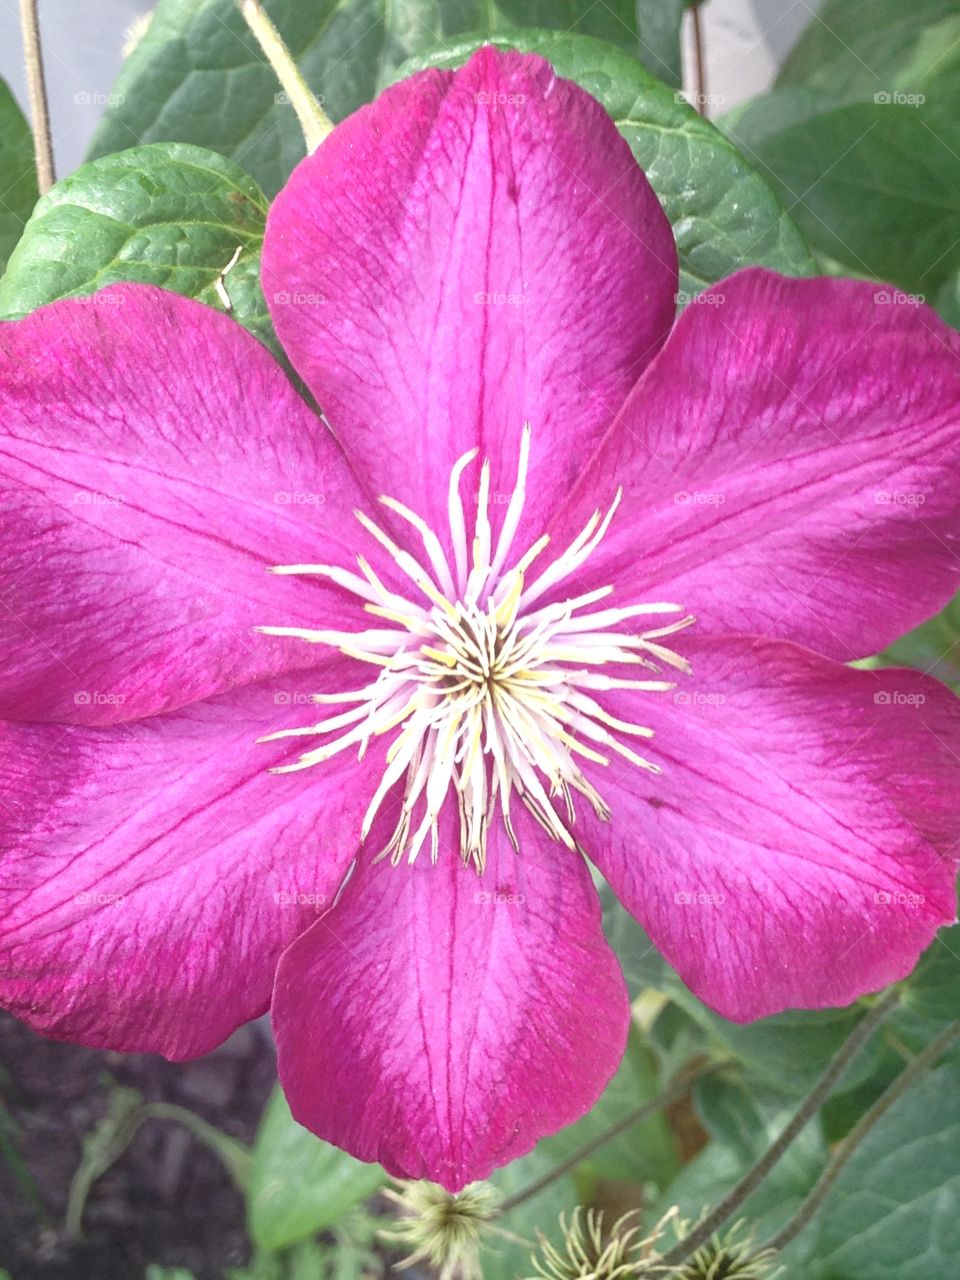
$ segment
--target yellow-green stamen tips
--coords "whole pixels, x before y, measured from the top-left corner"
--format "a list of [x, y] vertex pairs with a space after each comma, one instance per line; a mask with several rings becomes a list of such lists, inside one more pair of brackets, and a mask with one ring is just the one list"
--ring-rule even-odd
[[[460, 488], [462, 475], [477, 455], [473, 449], [453, 466], [448, 492], [449, 558], [437, 534], [403, 503], [383, 497], [383, 505], [412, 529], [422, 550], [418, 559], [363, 513], [356, 513], [361, 525], [409, 586], [390, 590], [362, 555], [357, 558], [359, 572], [325, 564], [277, 566], [277, 574], [317, 574], [357, 597], [378, 624], [358, 632], [267, 626], [260, 631], [333, 647], [378, 671], [367, 685], [316, 698], [344, 708], [312, 725], [280, 731], [269, 738], [315, 736], [326, 740], [279, 771], [306, 769], [353, 747], [363, 756], [372, 738], [395, 731], [381, 780], [361, 825], [365, 841], [389, 793], [403, 783], [399, 822], [377, 855], [413, 862], [428, 839], [434, 862], [439, 852], [439, 816], [448, 796], [454, 795], [459, 812], [461, 858], [484, 871], [489, 826], [498, 814], [515, 848], [512, 801], [516, 796], [552, 839], [574, 850], [575, 795], [583, 796], [602, 821], [611, 813], [580, 764], [609, 765], [615, 755], [639, 769], [657, 773], [660, 768], [627, 743], [652, 738], [651, 728], [612, 715], [601, 699], [613, 691], [663, 692], [674, 688], [664, 669], [689, 672], [688, 664], [662, 642], [693, 623], [677, 604], [662, 602], [595, 608], [613, 593], [611, 585], [564, 596], [562, 585], [577, 574], [603, 539], [622, 497], [619, 492], [605, 514], [596, 510], [573, 541], [536, 576], [529, 571], [549, 543], [542, 535], [521, 556], [510, 556], [524, 507], [530, 450], [530, 429], [523, 429], [516, 483], [495, 541], [489, 516], [490, 468], [482, 464], [473, 539], [468, 540]], [[640, 632], [627, 628], [652, 615], [662, 615]], [[632, 678], [638, 665], [650, 676]]]

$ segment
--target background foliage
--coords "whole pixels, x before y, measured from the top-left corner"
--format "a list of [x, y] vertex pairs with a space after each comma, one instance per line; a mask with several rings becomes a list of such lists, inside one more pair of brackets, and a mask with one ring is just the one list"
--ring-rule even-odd
[[[843, 272], [892, 283], [935, 304], [948, 322], [960, 326], [960, 0], [830, 0], [799, 41], [772, 92], [711, 124], [679, 95], [682, 0], [523, 0], [321, 0], [270, 0], [266, 6], [334, 120], [344, 117], [394, 79], [424, 66], [456, 66], [485, 40], [541, 53], [603, 103], [649, 176], [676, 232], [682, 268], [680, 304], [742, 266], [758, 263], [794, 275]], [[127, 62], [86, 164], [37, 201], [28, 124], [0, 83], [0, 315], [7, 317], [120, 280], [151, 282], [223, 308], [269, 344], [274, 342], [257, 275], [268, 203], [304, 152], [296, 120], [231, 0], [159, 0], [148, 33]], [[487, 1280], [526, 1274], [529, 1242], [580, 1201], [641, 1206], [651, 1222], [672, 1205], [694, 1218], [760, 1157], [857, 1022], [864, 1009], [787, 1014], [742, 1027], [727, 1022], [695, 1000], [609, 894], [604, 919], [635, 996], [636, 1026], [624, 1064], [593, 1112], [493, 1178], [508, 1196], [533, 1183], [650, 1100], [685, 1066], [715, 1060], [726, 1065], [694, 1087], [686, 1103], [620, 1132], [505, 1217], [510, 1234], [483, 1256]], [[887, 1113], [845, 1169], [824, 1210], [784, 1255], [785, 1280], [949, 1280], [960, 1271], [960, 1050], [956, 1050]], [[245, 1196], [254, 1257], [248, 1267], [223, 1266], [229, 1280], [285, 1280], [322, 1276], [353, 1280], [382, 1268], [383, 1170], [360, 1164], [299, 1128], [275, 1092], [251, 1148], [220, 1141], [187, 1114], [165, 1116], [217, 1151]], [[835, 1147], [913, 1054], [960, 1014], [960, 927], [943, 932], [904, 989], [901, 1006], [743, 1212], [762, 1238], [785, 1221], [813, 1185]], [[91, 1132], [72, 1201], [80, 1220], [99, 1179], [123, 1157], [143, 1116], [143, 1100], [118, 1091], [109, 1112]], [[911, 664], [956, 686], [960, 678], [960, 601], [874, 660]], [[17, 1136], [0, 1111], [0, 1160], [17, 1162]], [[150, 1266], [147, 1280], [191, 1280], [183, 1270]]]

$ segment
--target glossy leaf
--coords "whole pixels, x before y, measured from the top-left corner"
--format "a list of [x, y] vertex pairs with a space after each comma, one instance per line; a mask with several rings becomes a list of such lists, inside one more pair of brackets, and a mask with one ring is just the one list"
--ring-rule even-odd
[[121, 152], [86, 165], [55, 185], [38, 203], [0, 283], [0, 316], [14, 316], [61, 297], [87, 295], [117, 280], [150, 283], [222, 308], [224, 304], [217, 282], [225, 290], [237, 320], [268, 340], [272, 331], [259, 283], [259, 260], [266, 215], [266, 201], [256, 184], [237, 166], [212, 152], [179, 144], [157, 144]]
[[[297, 121], [233, 0], [159, 0], [149, 31], [127, 62], [93, 142], [91, 155], [98, 156], [130, 146], [132, 142], [181, 141], [206, 146], [238, 161], [273, 195], [305, 152]], [[296, 58], [305, 77], [334, 120], [340, 120], [374, 96], [381, 81], [406, 58], [441, 41], [469, 32], [492, 33], [532, 25], [584, 32], [638, 50], [634, 0], [564, 0], [500, 0], [495, 6], [482, 0], [347, 0], [268, 0], [265, 7]]]
[[3, 271], [37, 199], [37, 188], [34, 163], [32, 135], [29, 125], [6, 83], [0, 79], [0, 276]]
[[[677, 238], [681, 267], [681, 305], [713, 283], [743, 266], [757, 263], [793, 275], [809, 274], [814, 267], [800, 234], [767, 185], [720, 132], [693, 110], [681, 96], [650, 75], [638, 61], [620, 50], [585, 37], [531, 31], [493, 42], [546, 56], [561, 76], [574, 80], [602, 103], [631, 147], [663, 205]], [[403, 65], [397, 78], [423, 66], [458, 66], [483, 42], [474, 39], [454, 43]]]

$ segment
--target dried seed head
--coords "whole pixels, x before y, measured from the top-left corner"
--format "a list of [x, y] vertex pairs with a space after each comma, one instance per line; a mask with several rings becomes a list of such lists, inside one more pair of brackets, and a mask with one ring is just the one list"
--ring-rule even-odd
[[[772, 1280], [776, 1268], [777, 1256], [774, 1250], [755, 1251], [753, 1234], [745, 1231], [745, 1223], [740, 1221], [727, 1231], [717, 1235], [701, 1247], [676, 1270], [670, 1273], [670, 1280]], [[678, 1224], [678, 1234], [682, 1240], [687, 1224]]]
[[528, 1280], [613, 1280], [634, 1274], [640, 1265], [655, 1257], [654, 1247], [664, 1224], [659, 1224], [649, 1235], [644, 1234], [636, 1211], [626, 1214], [615, 1222], [609, 1232], [604, 1231], [602, 1211], [579, 1206], [567, 1220], [565, 1214], [560, 1216], [561, 1240], [556, 1246], [542, 1236], [540, 1247], [531, 1259], [535, 1275]]
[[455, 1195], [430, 1181], [398, 1183], [398, 1190], [388, 1190], [384, 1194], [400, 1207], [401, 1215], [396, 1222], [384, 1230], [383, 1235], [413, 1250], [396, 1265], [401, 1268], [424, 1260], [438, 1272], [441, 1280], [481, 1280], [482, 1274], [479, 1262], [480, 1245], [484, 1234], [499, 1214], [502, 1196], [494, 1187], [482, 1182], [471, 1184]]

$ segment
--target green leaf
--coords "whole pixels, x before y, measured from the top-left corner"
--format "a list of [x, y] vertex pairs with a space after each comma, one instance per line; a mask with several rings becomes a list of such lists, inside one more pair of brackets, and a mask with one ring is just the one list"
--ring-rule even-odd
[[[132, 142], [183, 141], [211, 148], [242, 163], [270, 194], [277, 192], [305, 151], [295, 116], [232, 0], [159, 0], [149, 30], [124, 67], [92, 145], [92, 157], [127, 148]], [[487, 34], [529, 25], [581, 31], [636, 50], [638, 46], [633, 0], [498, 0], [310, 0], [267, 0], [266, 8], [310, 84], [334, 119], [339, 121], [375, 95], [379, 84], [406, 58], [441, 41], [470, 32]]]
[[[696, 1106], [712, 1141], [680, 1172], [648, 1217], [653, 1223], [677, 1205], [681, 1219], [695, 1222], [705, 1209], [718, 1203], [746, 1171], [752, 1167], [790, 1120], [792, 1107], [766, 1089], [720, 1078], [709, 1078], [696, 1087]], [[815, 1118], [795, 1141], [779, 1163], [737, 1211], [736, 1218], [746, 1220], [757, 1244], [782, 1226], [799, 1207], [826, 1162], [827, 1154], [819, 1122]], [[787, 1249], [781, 1261], [788, 1266], [781, 1280], [812, 1280], [807, 1269], [801, 1265], [812, 1249], [810, 1240], [804, 1240]]]
[[[681, 302], [744, 265], [759, 264], [796, 276], [813, 272], [813, 263], [798, 231], [765, 182], [750, 167], [730, 142], [683, 100], [681, 96], [650, 75], [641, 64], [623, 51], [585, 37], [529, 31], [492, 43], [536, 53], [548, 58], [560, 75], [573, 80], [598, 99], [612, 117], [648, 177], [674, 228], [681, 265]], [[397, 78], [425, 66], [453, 67], [464, 63], [481, 41], [474, 39], [454, 43], [404, 64]]]
[[906, 6], [899, 0], [827, 0], [785, 63], [776, 91], [730, 114], [720, 125], [747, 155], [755, 159], [794, 215], [817, 254], [848, 272], [889, 280], [936, 303], [950, 323], [960, 324], [960, 250], [960, 155], [960, 0], [921, 0]]
[[[950, 1024], [960, 1021], [960, 924], [940, 930], [932, 944], [923, 955], [914, 971], [903, 985], [900, 1001], [888, 1023], [888, 1038], [904, 1057], [919, 1051]], [[947, 1060], [960, 1061], [960, 1046], [954, 1044], [947, 1054]]]
[[[621, 1066], [597, 1103], [581, 1120], [541, 1142], [539, 1149], [559, 1163], [571, 1157], [582, 1147], [621, 1121], [639, 1107], [653, 1099], [660, 1090], [652, 1057], [634, 1028]], [[639, 1182], [651, 1181], [662, 1187], [675, 1175], [677, 1168], [676, 1142], [662, 1113], [628, 1128], [606, 1143], [577, 1166], [576, 1173], [581, 1185], [602, 1178]]]
[[944, 320], [955, 328], [960, 329], [960, 272], [956, 272], [941, 288], [935, 300], [936, 308]]
[[[752, 1071], [760, 1081], [775, 1091], [796, 1096], [807, 1092], [862, 1016], [863, 1010], [857, 1007], [814, 1011], [790, 1011], [747, 1024], [732, 1023], [705, 1006], [675, 977], [670, 994], [677, 1004], [710, 1033], [715, 1042]], [[850, 1088], [870, 1075], [876, 1064], [876, 1050], [867, 1047], [844, 1076], [844, 1088]]]
[[112, 282], [131, 281], [154, 284], [220, 308], [224, 307], [216, 283], [229, 266], [224, 283], [236, 319], [267, 341], [273, 334], [259, 282], [259, 261], [267, 209], [264, 195], [248, 175], [218, 154], [182, 144], [154, 144], [122, 152], [85, 165], [57, 184], [39, 201], [0, 283], [0, 316], [18, 315], [58, 298], [87, 295]]
[[937, 94], [937, 86], [946, 90], [960, 59], [960, 0], [913, 0], [909, 5], [900, 0], [826, 0], [785, 62], [778, 80], [778, 87], [807, 88], [844, 101], [873, 99], [876, 94], [916, 93]]
[[715, 124], [750, 160], [757, 161], [754, 150], [763, 139], [776, 135], [785, 129], [821, 115], [832, 107], [841, 105], [840, 101], [819, 91], [805, 88], [784, 88], [749, 100], [719, 118]]
[[257, 1246], [273, 1251], [307, 1238], [333, 1225], [348, 1211], [378, 1189], [387, 1177], [379, 1165], [362, 1163], [332, 1145], [327, 1144], [294, 1121], [281, 1091], [276, 1089], [267, 1105], [254, 1146], [248, 1208], [250, 1232]]
[[598, 886], [603, 912], [603, 927], [608, 942], [616, 954], [628, 984], [631, 999], [635, 999], [650, 987], [661, 991], [667, 978], [669, 967], [640, 925], [620, 903], [609, 886], [602, 882]]
[[0, 79], [0, 276], [3, 271], [37, 199], [37, 189], [31, 129], [6, 83]]
[[843, 1280], [928, 1280], [957, 1276], [960, 1271], [960, 1167], [956, 1155], [960, 1144], [960, 1075], [953, 1066], [945, 1066], [928, 1076], [899, 1099], [865, 1139], [838, 1180], [820, 1214], [817, 1259]]
[[[719, 1075], [705, 1078], [696, 1085], [695, 1100], [698, 1113], [710, 1136], [734, 1154], [741, 1168], [746, 1169], [756, 1163], [792, 1118], [795, 1102], [786, 1103], [781, 1095], [752, 1081]], [[804, 1195], [825, 1162], [826, 1154], [819, 1124], [814, 1120], [790, 1146], [779, 1164], [781, 1186], [785, 1190], [789, 1187], [798, 1199]]]
[[941, 613], [897, 641], [881, 655], [883, 664], [907, 665], [942, 680], [960, 692], [960, 595], [951, 601]]
[[65, 1232], [68, 1239], [82, 1240], [82, 1222], [87, 1200], [95, 1183], [124, 1153], [137, 1132], [141, 1107], [141, 1097], [137, 1091], [128, 1087], [114, 1086], [109, 1093], [107, 1113], [83, 1140], [83, 1154], [71, 1181], [65, 1217]]
[[765, 110], [780, 113], [775, 101], [760, 103], [728, 124], [733, 140], [758, 164], [817, 252], [858, 273], [890, 281], [909, 292], [931, 298], [960, 267], [960, 119], [933, 106], [860, 103], [829, 109], [773, 132], [762, 121]]
[[637, 0], [637, 14], [640, 31], [642, 62], [653, 75], [673, 88], [680, 88], [682, 83], [681, 26], [688, 0]]

